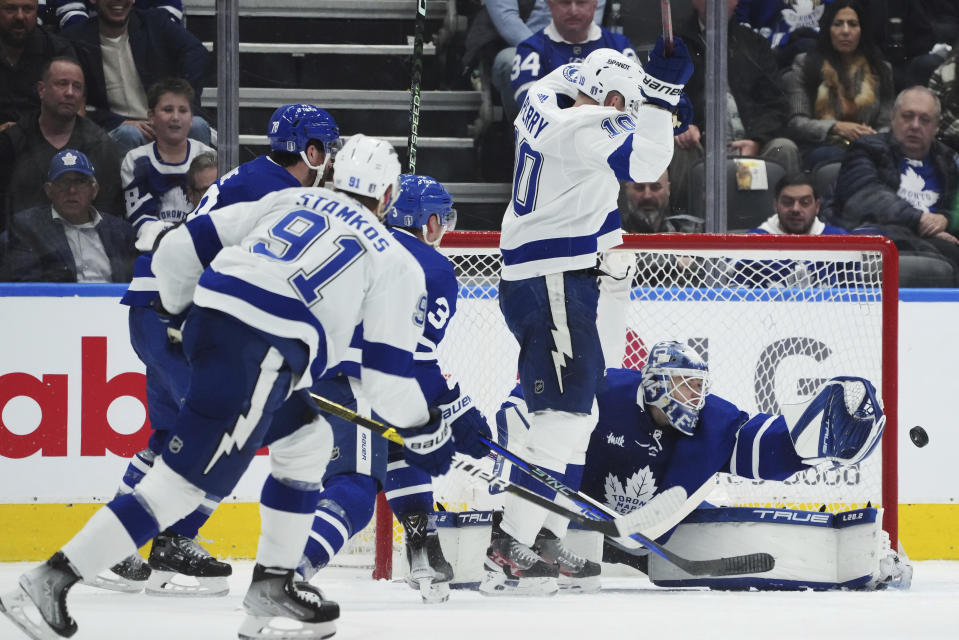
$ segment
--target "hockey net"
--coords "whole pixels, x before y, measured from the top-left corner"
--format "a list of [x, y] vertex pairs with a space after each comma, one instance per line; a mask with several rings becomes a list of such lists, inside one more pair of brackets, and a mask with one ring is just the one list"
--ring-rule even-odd
[[[897, 538], [896, 371], [898, 282], [897, 254], [888, 239], [863, 236], [800, 236], [677, 234], [629, 235], [616, 253], [626, 253], [625, 263], [633, 265], [626, 306], [624, 367], [638, 369], [644, 364], [648, 348], [660, 340], [680, 340], [694, 347], [709, 362], [713, 393], [731, 401], [746, 412], [778, 413], [781, 406], [809, 399], [824, 381], [839, 374], [866, 377], [879, 389], [888, 419], [882, 447], [860, 465], [835, 470], [824, 467], [807, 470], [784, 482], [748, 481], [721, 473], [708, 500], [714, 504], [790, 508], [836, 512], [872, 505], [884, 507], [884, 526], [895, 546]], [[497, 299], [500, 267], [497, 233], [447, 233], [442, 250], [453, 261], [460, 284], [457, 310], [437, 355], [445, 372], [459, 381], [490, 421], [515, 384], [518, 344], [505, 326]], [[353, 544], [353, 557], [375, 564], [374, 577], [389, 577], [389, 558], [402, 549], [402, 528], [392, 519], [381, 498], [376, 521]], [[436, 499], [449, 510], [488, 509], [497, 505], [485, 485], [461, 479], [454, 472], [434, 482]]]

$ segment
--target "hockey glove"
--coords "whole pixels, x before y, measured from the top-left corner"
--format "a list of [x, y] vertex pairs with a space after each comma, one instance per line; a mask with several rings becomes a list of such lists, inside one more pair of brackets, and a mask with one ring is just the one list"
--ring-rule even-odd
[[680, 100], [675, 110], [673, 124], [674, 128], [673, 135], [677, 136], [685, 132], [693, 122], [694, 112], [692, 104], [685, 92], [680, 95]]
[[671, 110], [678, 104], [684, 86], [691, 76], [693, 71], [693, 64], [686, 47], [682, 40], [678, 37], [673, 39], [674, 45], [673, 54], [666, 58], [664, 51], [664, 42], [661, 35], [650, 54], [649, 59], [645, 67], [641, 85], [642, 92], [648, 103]]
[[438, 408], [442, 411], [443, 420], [450, 425], [456, 450], [472, 457], [481, 459], [488, 455], [490, 451], [489, 447], [480, 440], [480, 435], [488, 440], [492, 439], [491, 429], [483, 415], [475, 408], [469, 395], [460, 395], [458, 384], [451, 394], [456, 398], [447, 404], [440, 404]]
[[452, 458], [455, 452], [449, 423], [443, 420], [442, 413], [435, 409], [431, 409], [429, 422], [419, 427], [395, 429], [404, 440], [404, 457], [407, 463], [424, 471], [433, 476], [441, 476], [449, 470]]
[[883, 433], [886, 419], [872, 383], [862, 378], [850, 377], [835, 377], [826, 382], [813, 399], [806, 403], [783, 407], [783, 415], [789, 427], [789, 432], [797, 453], [805, 464], [813, 465], [830, 461], [835, 466], [857, 464], [866, 458], [878, 443]]

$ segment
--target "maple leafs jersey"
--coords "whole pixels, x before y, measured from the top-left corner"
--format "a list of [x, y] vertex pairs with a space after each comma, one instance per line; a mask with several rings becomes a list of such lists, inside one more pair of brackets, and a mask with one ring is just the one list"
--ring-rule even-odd
[[147, 223], [160, 221], [171, 225], [182, 220], [193, 210], [187, 195], [186, 174], [193, 159], [201, 153], [214, 151], [209, 146], [192, 139], [187, 139], [188, 150], [184, 162], [172, 164], [164, 162], [160, 157], [155, 142], [137, 147], [126, 154], [121, 165], [121, 178], [127, 218], [139, 236]]
[[618, 205], [619, 180], [650, 182], [658, 180], [672, 158], [673, 146], [672, 113], [646, 104], [638, 107], [633, 115], [608, 107], [587, 105], [562, 109], [557, 101], [560, 95], [576, 98], [579, 65], [571, 64], [558, 68], [532, 86], [514, 124], [516, 144], [512, 198], [503, 218], [500, 247], [503, 260], [502, 279], [519, 280], [547, 274], [589, 268], [596, 265], [596, 253], [618, 245], [623, 240]]
[[[645, 504], [653, 497], [672, 487], [682, 486], [690, 496], [710, 481], [717, 472], [724, 472], [750, 479], [783, 480], [808, 467], [800, 459], [794, 448], [785, 419], [781, 416], [760, 413], [751, 417], [731, 403], [715, 395], [708, 395], [694, 434], [687, 437], [671, 426], [663, 427], [656, 426], [643, 406], [640, 386], [641, 372], [628, 369], [608, 369], [606, 376], [606, 388], [597, 394], [598, 421], [589, 442], [580, 490], [623, 514], [628, 513]], [[503, 430], [522, 422], [515, 419], [516, 413], [526, 414], [519, 386], [497, 414], [498, 442], [504, 443]], [[507, 437], [515, 441], [516, 434], [513, 428]], [[506, 442], [507, 449], [517, 449]]]
[[[587, 41], [582, 43], [571, 43], [563, 39], [552, 22], [545, 29], [533, 35], [517, 45], [510, 77], [511, 84], [517, 104], [522, 104], [530, 86], [551, 71], [566, 64], [582, 62], [590, 53], [601, 48], [610, 48], [621, 52], [636, 61], [636, 55], [628, 39], [623, 34], [617, 34], [593, 24], [588, 35]], [[569, 106], [570, 102], [561, 106]]]
[[428, 418], [427, 404], [412, 374], [414, 352], [425, 322], [425, 284], [422, 270], [373, 214], [347, 195], [319, 188], [298, 188], [274, 192], [255, 202], [234, 204], [193, 218], [166, 234], [154, 255], [153, 264], [161, 299], [165, 308], [175, 314], [193, 304], [224, 312], [265, 333], [302, 341], [309, 349], [310, 367], [296, 382], [295, 388], [305, 388], [346, 356], [355, 327], [363, 322], [365, 338], [361, 373], [364, 387], [377, 412], [391, 423], [404, 428], [424, 424]]

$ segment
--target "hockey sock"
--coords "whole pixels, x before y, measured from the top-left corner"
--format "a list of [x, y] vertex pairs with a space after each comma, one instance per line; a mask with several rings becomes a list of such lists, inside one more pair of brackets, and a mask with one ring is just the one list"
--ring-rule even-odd
[[389, 462], [387, 470], [384, 489], [386, 497], [392, 510], [400, 521], [408, 513], [417, 512], [433, 512], [433, 495], [431, 478], [427, 472], [408, 465], [403, 459]]
[[327, 479], [325, 488], [319, 497], [312, 524], [312, 528], [305, 546], [304, 554], [314, 568], [320, 568], [327, 565], [330, 561], [352, 536], [364, 528], [372, 518], [377, 490], [377, 484], [373, 478], [360, 474], [352, 473], [333, 476]]
[[257, 562], [263, 566], [293, 569], [297, 566], [302, 556], [302, 551], [308, 538], [313, 514], [320, 492], [319, 488], [301, 488], [287, 485], [270, 475], [264, 483], [260, 499], [261, 531], [257, 553]]
[[151, 449], [147, 448], [138, 452], [131, 458], [125, 471], [118, 492], [122, 494], [132, 492], [148, 471], [152, 468], [156, 455]]
[[179, 535], [192, 539], [196, 538], [200, 529], [207, 521], [212, 514], [204, 504], [200, 507], [184, 518], [170, 526], [169, 530]]
[[93, 580], [99, 572], [120, 560], [136, 552], [139, 547], [152, 538], [159, 532], [158, 524], [149, 513], [131, 493], [114, 499], [105, 507], [97, 511], [78, 534], [61, 549], [70, 561], [85, 580]]

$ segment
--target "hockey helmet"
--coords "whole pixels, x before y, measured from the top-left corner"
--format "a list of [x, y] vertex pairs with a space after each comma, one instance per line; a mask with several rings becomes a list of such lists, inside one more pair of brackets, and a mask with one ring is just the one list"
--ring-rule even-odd
[[355, 134], [349, 138], [337, 155], [334, 176], [334, 186], [338, 190], [381, 200], [388, 188], [393, 185], [391, 200], [382, 207], [383, 213], [389, 210], [400, 191], [399, 180], [401, 168], [395, 149], [387, 141], [361, 134]]
[[312, 105], [302, 104], [289, 104], [278, 107], [271, 117], [268, 130], [268, 137], [271, 150], [283, 151], [291, 153], [304, 153], [310, 140], [317, 140], [321, 142], [327, 155], [334, 155], [341, 145], [338, 127], [332, 117], [324, 110]]
[[442, 185], [433, 178], [425, 175], [403, 174], [400, 178], [400, 192], [384, 220], [386, 225], [410, 228], [421, 228], [426, 226], [431, 216], [437, 215], [444, 231], [453, 231], [457, 219], [452, 197]]
[[580, 91], [602, 105], [610, 91], [617, 91], [625, 98], [627, 112], [629, 111], [633, 102], [642, 100], [641, 84], [643, 69], [637, 61], [614, 49], [602, 48], [591, 52], [580, 64], [578, 82]]
[[645, 405], [658, 407], [666, 416], [671, 425], [686, 435], [693, 435], [698, 422], [699, 414], [704, 405], [710, 382], [707, 364], [693, 348], [676, 341], [664, 341], [655, 344], [650, 351], [646, 365], [643, 367], [640, 388]]

